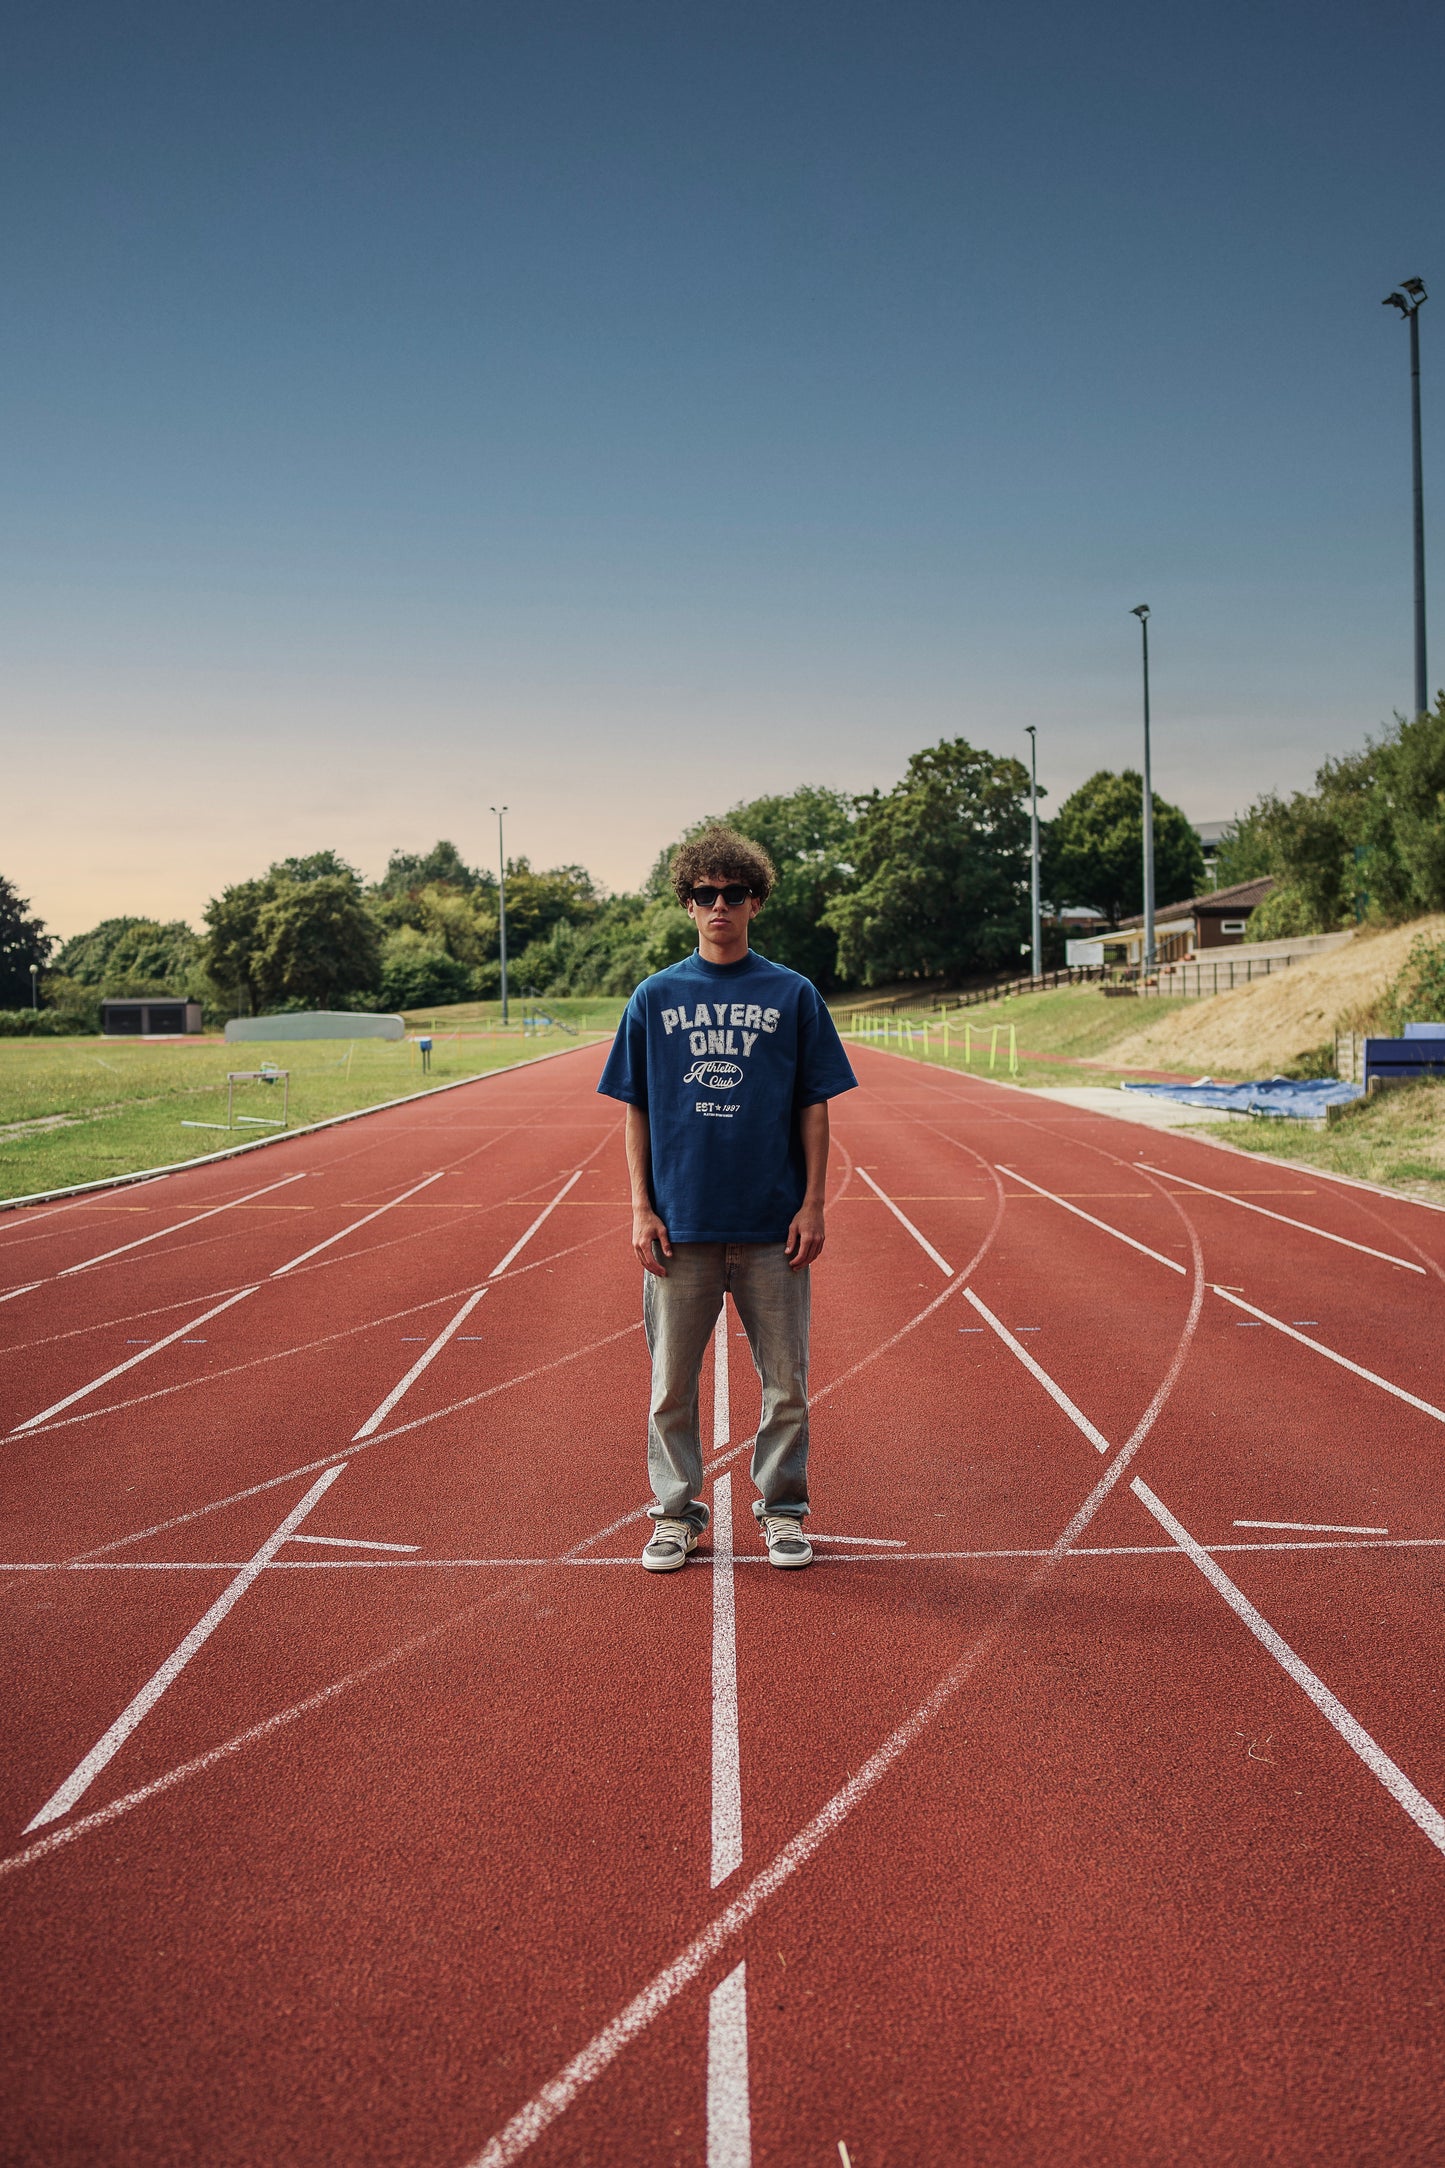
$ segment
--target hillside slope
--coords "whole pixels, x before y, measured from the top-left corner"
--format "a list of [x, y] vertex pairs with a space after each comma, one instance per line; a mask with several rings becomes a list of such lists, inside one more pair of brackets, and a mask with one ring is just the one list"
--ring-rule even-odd
[[1118, 1064], [1245, 1076], [1271, 1074], [1330, 1040], [1334, 1031], [1361, 1028], [1404, 964], [1414, 940], [1423, 935], [1433, 941], [1445, 940], [1445, 916], [1437, 915], [1394, 928], [1362, 931], [1343, 947], [1252, 984], [1178, 1008], [1115, 1043], [1109, 1053]]

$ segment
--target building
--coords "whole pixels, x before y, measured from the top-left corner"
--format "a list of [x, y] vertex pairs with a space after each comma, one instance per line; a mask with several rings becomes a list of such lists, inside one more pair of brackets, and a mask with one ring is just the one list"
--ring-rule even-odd
[[170, 996], [106, 998], [101, 1002], [101, 1030], [106, 1036], [174, 1036], [198, 1034], [202, 1031], [202, 1006], [198, 1001]]
[[1233, 830], [1235, 824], [1233, 820], [1198, 822], [1193, 824], [1201, 845], [1206, 875], [1211, 892], [1217, 887], [1217, 855], [1220, 844]]
[[[1197, 959], [1243, 943], [1252, 914], [1276, 886], [1273, 876], [1264, 876], [1192, 898], [1182, 903], [1155, 909], [1155, 960], [1161, 964]], [[1127, 953], [1123, 960], [1132, 965], [1142, 964], [1144, 947], [1143, 914], [1122, 920], [1113, 939], [1124, 943]]]

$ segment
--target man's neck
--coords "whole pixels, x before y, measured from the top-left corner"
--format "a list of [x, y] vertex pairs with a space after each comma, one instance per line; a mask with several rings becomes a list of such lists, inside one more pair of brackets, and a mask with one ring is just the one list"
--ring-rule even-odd
[[744, 926], [735, 939], [725, 946], [711, 939], [703, 929], [699, 927], [699, 940], [698, 953], [703, 960], [715, 965], [728, 965], [738, 963], [746, 959], [750, 952], [748, 929]]

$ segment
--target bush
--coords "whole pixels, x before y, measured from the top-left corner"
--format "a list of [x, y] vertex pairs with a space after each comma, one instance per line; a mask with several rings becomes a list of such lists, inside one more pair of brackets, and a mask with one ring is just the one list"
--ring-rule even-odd
[[1387, 1031], [1398, 1034], [1406, 1023], [1445, 1021], [1445, 943], [1432, 941], [1422, 936], [1415, 941], [1405, 964], [1382, 1005], [1381, 1022]]
[[430, 1004], [439, 1005], [465, 1001], [475, 997], [475, 974], [470, 966], [450, 954], [444, 946], [406, 925], [387, 936], [382, 944], [379, 1001], [381, 1009], [400, 1011]]
[[0, 1010], [0, 1037], [92, 1035], [97, 1027], [84, 1019], [65, 1015], [51, 1010], [34, 1011], [29, 1008]]

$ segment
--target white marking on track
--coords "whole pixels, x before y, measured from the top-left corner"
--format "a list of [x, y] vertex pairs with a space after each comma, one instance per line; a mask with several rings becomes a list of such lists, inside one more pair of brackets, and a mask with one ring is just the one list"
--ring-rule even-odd
[[1296, 1684], [1440, 1853], [1445, 1854], [1445, 1816], [1427, 1799], [1332, 1692], [1286, 1642], [1140, 1478], [1131, 1480], [1130, 1490], [1187, 1555], [1239, 1619]]
[[284, 1263], [272, 1272], [271, 1278], [283, 1276], [374, 1220], [405, 1202], [442, 1177], [447, 1170], [443, 1169], [429, 1175], [410, 1189]]
[[56, 1277], [67, 1277], [183, 1230], [248, 1203], [273, 1191], [307, 1177], [307, 1171], [303, 1170], [165, 1228], [159, 1229], [64, 1269]]
[[14, 1299], [46, 1283], [42, 1282], [27, 1283], [0, 1292], [0, 1303]]
[[1224, 1192], [1140, 1161], [1139, 1168], [1166, 1181], [1179, 1182], [1188, 1188], [1234, 1204], [1288, 1226], [1425, 1276], [1425, 1268], [1418, 1264], [1261, 1206], [1232, 1193]]
[[402, 1544], [365, 1539], [352, 1539], [335, 1536], [325, 1536], [298, 1534], [290, 1539], [295, 1542], [318, 1546], [400, 1553], [417, 1553], [421, 1547], [411, 1544]]
[[1303, 1333], [1287, 1323], [1260, 1309], [1226, 1288], [1216, 1284], [1213, 1291], [1234, 1306], [1251, 1312], [1255, 1318], [1355, 1375], [1440, 1422], [1445, 1422], [1445, 1410], [1414, 1394]]
[[1249, 1519], [1235, 1519], [1233, 1527], [1315, 1534], [1340, 1534], [1362, 1536], [1389, 1536], [1388, 1528], [1337, 1524], [1307, 1524]]
[[724, 1297], [714, 1334], [714, 1364], [713, 1450], [716, 1454], [730, 1443], [730, 1381], [729, 1376], [727, 1303]]
[[978, 1313], [1076, 1426], [1103, 1455], [1110, 1451], [1108, 1441], [1078, 1408], [1028, 1351], [972, 1290], [965, 1288], [963, 1297]]
[[460, 1308], [426, 1348], [399, 1382], [354, 1435], [351, 1442], [355, 1443], [370, 1436], [403, 1397], [413, 1383], [425, 1370], [479, 1303], [488, 1290], [484, 1285], [470, 1294]]
[[883, 1190], [867, 1170], [859, 1166], [856, 1170], [862, 1179], [943, 1273], [946, 1277], [953, 1278], [953, 1269], [902, 1210]]
[[713, 1571], [711, 1868], [711, 1887], [716, 1888], [741, 1866], [743, 1850], [733, 1551], [731, 1474], [718, 1476], [713, 1486], [712, 1545]]
[[823, 1534], [809, 1530], [808, 1534], [810, 1542], [838, 1543], [851, 1544], [869, 1547], [894, 1548], [907, 1548], [905, 1539], [885, 1539]]
[[101, 1375], [15, 1427], [10, 1435], [17, 1436], [44, 1423], [121, 1375], [192, 1333], [198, 1325], [206, 1322], [258, 1291], [255, 1285], [239, 1291], [170, 1334], [148, 1344], [138, 1353], [114, 1366]]
[[503, 1275], [514, 1260], [527, 1245], [581, 1177], [583, 1169], [579, 1168], [571, 1174], [558, 1192], [532, 1223], [521, 1237], [494, 1267], [488, 1277], [493, 1280]]
[[1177, 1260], [1166, 1257], [1112, 1225], [1101, 1220], [1064, 1198], [1046, 1189], [1002, 1163], [998, 1163], [998, 1172], [1022, 1184], [1027, 1188], [1153, 1260], [1182, 1275], [1186, 1274], [1186, 1267]]
[[707, 2089], [707, 2168], [752, 2168], [746, 1994], [746, 1963], [744, 1959], [714, 1988], [709, 1998]]
[[336, 1465], [323, 1473], [245, 1565], [162, 1665], [142, 1687], [90, 1751], [25, 1827], [27, 1834], [67, 1814], [267, 1566], [345, 1467]]

